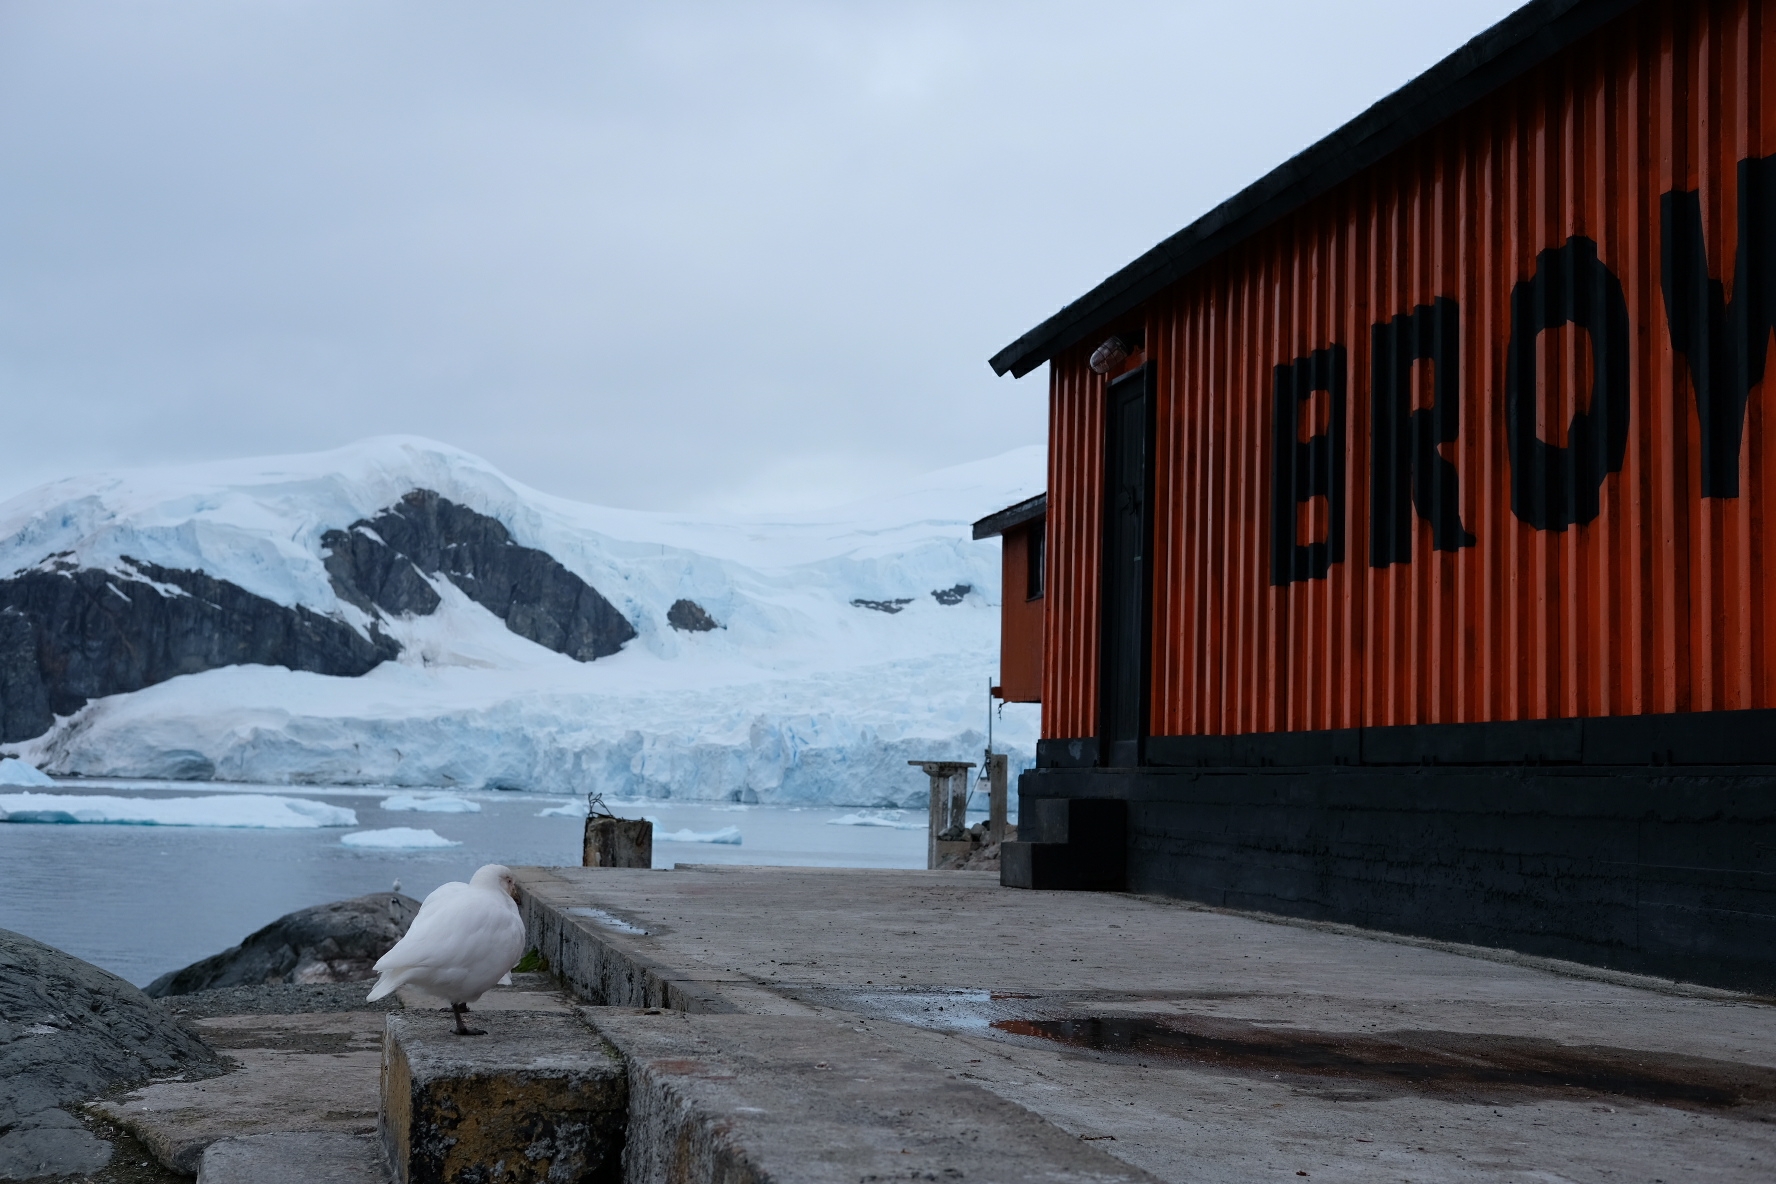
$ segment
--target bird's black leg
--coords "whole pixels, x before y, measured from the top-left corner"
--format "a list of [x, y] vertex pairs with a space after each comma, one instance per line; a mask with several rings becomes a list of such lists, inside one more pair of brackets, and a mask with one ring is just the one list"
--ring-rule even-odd
[[463, 1017], [468, 1011], [467, 1005], [461, 1002], [452, 1004], [452, 1011], [456, 1022], [455, 1034], [463, 1036], [474, 1036], [486, 1034], [485, 1030], [470, 1028], [465, 1025]]

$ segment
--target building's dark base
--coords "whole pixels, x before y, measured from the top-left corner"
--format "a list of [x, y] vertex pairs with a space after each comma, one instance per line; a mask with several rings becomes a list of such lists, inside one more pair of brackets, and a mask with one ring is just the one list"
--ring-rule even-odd
[[1020, 839], [1003, 853], [1002, 882], [1016, 887], [1121, 889], [1512, 950], [1711, 985], [1776, 994], [1776, 767], [1377, 767], [1329, 766], [1291, 768], [1037, 769], [1020, 778]]

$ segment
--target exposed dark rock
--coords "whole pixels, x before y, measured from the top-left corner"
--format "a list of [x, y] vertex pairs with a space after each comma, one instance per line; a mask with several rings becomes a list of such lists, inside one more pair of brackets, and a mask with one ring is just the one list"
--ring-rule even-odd
[[399, 653], [399, 644], [378, 632], [367, 637], [344, 622], [301, 607], [286, 607], [207, 574], [125, 559], [126, 573], [51, 564], [0, 581], [0, 742], [41, 735], [53, 722], [52, 714], [69, 715], [93, 698], [141, 689], [180, 675], [240, 664], [273, 665], [331, 675], [357, 676]]
[[960, 583], [946, 589], [933, 590], [931, 594], [938, 604], [946, 606], [953, 606], [961, 603], [972, 590], [972, 585]]
[[694, 632], [711, 631], [719, 627], [714, 618], [695, 601], [681, 598], [677, 600], [670, 606], [667, 616], [668, 623], [676, 630]]
[[154, 980], [145, 990], [148, 996], [164, 997], [239, 985], [356, 982], [376, 978], [372, 965], [404, 935], [421, 902], [399, 893], [385, 892], [308, 908], [287, 914], [246, 938], [241, 944]]
[[903, 598], [888, 600], [875, 600], [856, 598], [849, 602], [854, 606], [891, 614], [901, 613], [905, 606], [912, 602], [911, 598]]
[[[69, 954], [13, 932], [0, 930], [0, 1138], [19, 1132], [69, 1131], [67, 1121], [48, 1111], [92, 1097], [120, 1085], [182, 1073], [214, 1073], [222, 1070], [218, 1056], [132, 984]], [[39, 1133], [14, 1143], [21, 1154], [33, 1154], [54, 1143], [72, 1154], [88, 1144], [74, 1136]]]
[[373, 607], [394, 614], [428, 614], [438, 606], [438, 595], [423, 576], [442, 575], [525, 638], [584, 662], [616, 653], [637, 631], [604, 596], [543, 551], [517, 545], [501, 522], [426, 490], [416, 490], [376, 517], [324, 535], [325, 562], [338, 595], [368, 610]]
[[75, 1116], [57, 1107], [23, 1116], [0, 1137], [0, 1180], [30, 1180], [44, 1177], [89, 1174], [103, 1169], [111, 1160], [111, 1146], [88, 1131]]

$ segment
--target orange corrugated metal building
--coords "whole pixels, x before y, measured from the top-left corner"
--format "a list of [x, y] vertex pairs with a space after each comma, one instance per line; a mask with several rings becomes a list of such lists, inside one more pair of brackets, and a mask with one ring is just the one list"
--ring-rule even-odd
[[[1537, 0], [1343, 128], [1115, 275], [993, 358], [995, 369], [1020, 375], [1049, 362], [1050, 452], [1042, 766], [1023, 786], [1025, 801], [1187, 801], [1170, 769], [1566, 766], [1633, 780], [1629, 767], [1753, 765], [1752, 777], [1776, 768], [1776, 600], [1776, 415], [1767, 415], [1762, 383], [1776, 312], [1776, 6], [1756, 0]], [[1099, 816], [1071, 805], [1073, 828], [1111, 827], [1126, 850], [1082, 881], [1165, 887], [1165, 838], [1126, 804]], [[1043, 881], [1039, 841], [1008, 863], [1007, 880]], [[1084, 858], [1052, 841], [1054, 868]]]
[[1002, 590], [1000, 682], [991, 689], [994, 697], [1007, 702], [1040, 702], [1042, 692], [1044, 637], [1046, 629], [1046, 493], [1010, 506], [973, 523], [973, 539], [1002, 538]]

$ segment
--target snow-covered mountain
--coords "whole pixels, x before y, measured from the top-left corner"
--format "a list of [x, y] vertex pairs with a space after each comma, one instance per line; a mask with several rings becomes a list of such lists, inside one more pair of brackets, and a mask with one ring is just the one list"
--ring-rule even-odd
[[[574, 503], [523, 487], [475, 456], [423, 439], [394, 436], [327, 453], [88, 476], [50, 484], [0, 504], [0, 717], [13, 750], [54, 773], [279, 782], [601, 791], [613, 797], [870, 804], [924, 799], [911, 758], [975, 759], [985, 742], [988, 685], [998, 665], [999, 548], [970, 538], [969, 522], [1042, 489], [1044, 454], [1038, 446], [932, 474], [894, 493], [827, 512], [730, 517], [625, 511]], [[995, 720], [997, 746], [1025, 764], [1035, 745], [1035, 708], [1010, 706]]]

